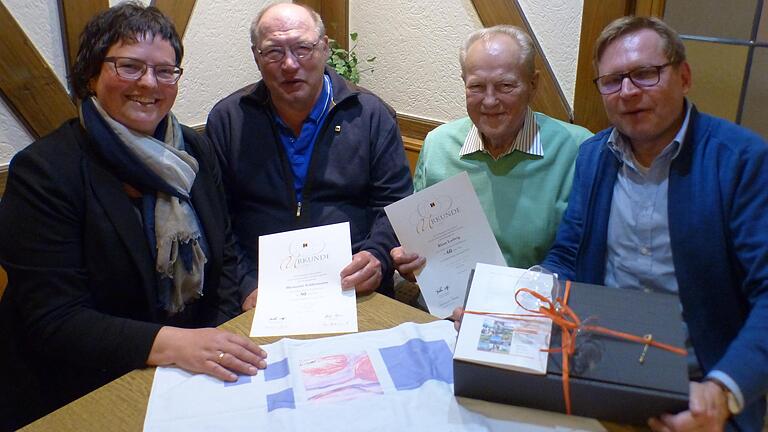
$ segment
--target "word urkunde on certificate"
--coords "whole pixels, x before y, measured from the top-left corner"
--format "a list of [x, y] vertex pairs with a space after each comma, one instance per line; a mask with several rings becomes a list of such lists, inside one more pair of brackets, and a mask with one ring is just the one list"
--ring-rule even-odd
[[351, 262], [351, 244], [349, 222], [273, 234], [259, 237], [258, 296], [250, 337], [355, 332], [358, 328], [355, 289], [342, 290], [340, 271]]
[[454, 308], [464, 304], [470, 272], [478, 262], [504, 266], [506, 263], [466, 172], [462, 172], [390, 205], [384, 208], [400, 242], [407, 252], [426, 257], [426, 265], [416, 273], [416, 278], [430, 313], [441, 318], [449, 316]]

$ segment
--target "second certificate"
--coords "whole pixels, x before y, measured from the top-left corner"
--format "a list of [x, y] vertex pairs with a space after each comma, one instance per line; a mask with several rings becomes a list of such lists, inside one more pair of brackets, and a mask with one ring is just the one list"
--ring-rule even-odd
[[426, 265], [415, 275], [430, 313], [441, 318], [449, 316], [454, 308], [463, 305], [470, 272], [478, 262], [504, 266], [505, 261], [491, 230], [473, 187], [466, 173], [461, 173], [427, 188], [388, 206], [385, 210], [399, 240], [406, 251], [416, 253], [426, 258]]

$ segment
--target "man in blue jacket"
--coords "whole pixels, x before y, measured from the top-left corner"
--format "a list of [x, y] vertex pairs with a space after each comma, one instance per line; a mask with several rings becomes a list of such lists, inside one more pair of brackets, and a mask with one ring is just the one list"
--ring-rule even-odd
[[258, 260], [258, 236], [267, 234], [346, 221], [350, 221], [353, 261], [341, 272], [342, 288], [355, 288], [360, 295], [377, 289], [391, 295], [393, 270], [388, 251], [398, 244], [382, 208], [412, 193], [412, 182], [394, 112], [376, 96], [347, 82], [325, 65], [329, 55], [328, 39], [319, 15], [307, 7], [286, 3], [269, 6], [258, 14], [251, 27], [252, 51], [263, 80], [235, 92], [218, 103], [209, 114], [206, 132], [216, 148], [222, 167], [224, 184], [228, 195], [233, 226], [241, 251], [243, 310], [255, 307], [256, 292], [255, 264]]
[[543, 265], [566, 279], [626, 288], [678, 293], [691, 344], [691, 389], [689, 410], [675, 415], [665, 414], [649, 420], [649, 426], [657, 431], [722, 430], [725, 425], [731, 430], [760, 431], [765, 413], [765, 396], [768, 389], [768, 158], [768, 144], [756, 134], [724, 120], [699, 113], [685, 97], [691, 85], [691, 73], [679, 35], [657, 18], [627, 17], [612, 22], [599, 37], [595, 53], [596, 83], [612, 126], [581, 145], [570, 200], [553, 247]]

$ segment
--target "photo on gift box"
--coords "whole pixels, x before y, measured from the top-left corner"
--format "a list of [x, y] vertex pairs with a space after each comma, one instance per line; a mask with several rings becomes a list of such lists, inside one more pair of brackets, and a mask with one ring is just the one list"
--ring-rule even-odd
[[484, 320], [478, 343], [478, 350], [497, 353], [509, 354], [511, 342], [514, 331], [514, 327], [511, 323], [499, 320], [489, 319]]

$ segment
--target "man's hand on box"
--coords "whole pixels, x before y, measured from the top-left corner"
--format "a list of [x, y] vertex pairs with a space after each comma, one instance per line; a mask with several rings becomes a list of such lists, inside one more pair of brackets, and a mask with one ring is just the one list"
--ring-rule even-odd
[[690, 382], [689, 410], [674, 415], [664, 414], [658, 417], [649, 419], [648, 424], [652, 431], [659, 432], [705, 431], [718, 432], [724, 430], [724, 426], [730, 414], [727, 405], [726, 395], [719, 385], [711, 381], [699, 382]]

